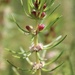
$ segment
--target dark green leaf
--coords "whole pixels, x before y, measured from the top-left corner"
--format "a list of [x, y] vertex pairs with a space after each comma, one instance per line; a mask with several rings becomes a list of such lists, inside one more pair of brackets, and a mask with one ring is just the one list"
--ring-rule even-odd
[[60, 64], [54, 68], [50, 70], [43, 68], [42, 67], [42, 71], [49, 72], [51, 72], [55, 70], [64, 64], [65, 63], [62, 63]]
[[18, 28], [24, 32], [29, 33], [29, 32], [21, 28], [20, 26], [16, 21], [13, 15], [12, 16], [13, 21], [18, 27]]
[[50, 0], [52, 1], [46, 0], [47, 7], [46, 8], [44, 11], [49, 12], [54, 3], [55, 0]]
[[45, 2], [45, 0], [41, 0], [40, 2], [39, 9], [42, 8], [43, 8], [43, 6]]
[[27, 69], [29, 70], [25, 69], [23, 69], [14, 65], [8, 60], [6, 60], [11, 66], [19, 70], [25, 71], [28, 72], [32, 70]]
[[28, 10], [29, 14], [31, 14], [31, 9], [30, 2], [32, 1], [28, 0], [27, 0]]
[[47, 63], [44, 65], [46, 66], [58, 60], [63, 53], [63, 50], [56, 58], [51, 61], [51, 60]]
[[48, 16], [50, 16], [53, 12], [54, 14], [54, 12], [60, 5], [59, 3], [52, 11]]
[[30, 18], [32, 17], [26, 12], [26, 11], [24, 7], [23, 0], [20, 0], [21, 2], [22, 7], [26, 16]]
[[44, 30], [46, 30], [47, 28], [47, 30], [57, 22], [62, 16], [58, 16], [60, 17], [57, 17], [54, 21], [49, 23], [45, 28]]
[[62, 42], [67, 36], [68, 35], [64, 36], [61, 40], [58, 41], [58, 40], [54, 42], [50, 45], [43, 49], [46, 49], [44, 50], [50, 49], [56, 46]]
[[53, 4], [55, 0], [51, 0], [49, 4], [52, 5]]

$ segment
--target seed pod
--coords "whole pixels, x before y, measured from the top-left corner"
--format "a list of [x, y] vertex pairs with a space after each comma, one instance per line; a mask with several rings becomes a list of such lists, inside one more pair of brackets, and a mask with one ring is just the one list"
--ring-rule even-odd
[[40, 31], [44, 29], [45, 25], [43, 24], [39, 24], [38, 27], [39, 32]]

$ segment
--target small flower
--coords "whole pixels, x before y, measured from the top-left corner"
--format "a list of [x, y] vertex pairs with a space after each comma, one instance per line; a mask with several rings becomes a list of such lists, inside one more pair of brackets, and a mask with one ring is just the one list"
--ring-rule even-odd
[[33, 31], [33, 27], [29, 25], [28, 26], [27, 24], [26, 29], [31, 32], [32, 29]]
[[43, 24], [39, 24], [38, 27], [39, 32], [40, 31], [44, 29], [45, 25]]
[[36, 63], [33, 63], [33, 70], [36, 70], [41, 69], [44, 65], [42, 62], [38, 63], [34, 62]]
[[32, 47], [31, 45], [30, 50], [38, 52], [39, 51], [43, 49], [43, 45], [40, 43], [37, 45], [32, 44]]

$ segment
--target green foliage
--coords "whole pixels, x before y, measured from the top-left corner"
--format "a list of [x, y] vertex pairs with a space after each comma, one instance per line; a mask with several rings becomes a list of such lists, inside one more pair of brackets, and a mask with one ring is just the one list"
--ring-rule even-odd
[[[25, 10], [23, 1], [21, 0], [20, 0], [21, 2], [21, 4], [25, 14], [26, 15], [31, 19], [35, 20], [36, 22], [36, 23], [35, 27], [29, 25], [25, 28], [28, 30], [26, 30], [20, 27], [20, 25], [19, 25], [13, 15], [12, 18], [13, 22], [17, 25], [19, 29], [25, 33], [30, 33], [33, 38], [34, 39], [30, 39], [34, 41], [31, 41], [31, 46], [29, 48], [30, 51], [27, 51], [27, 52], [21, 48], [20, 51], [20, 52], [13, 51], [9, 49], [5, 49], [12, 53], [14, 57], [21, 59], [26, 59], [26, 61], [30, 64], [31, 68], [32, 69], [22, 69], [14, 65], [8, 60], [6, 61], [9, 63], [15, 68], [19, 70], [20, 70], [32, 73], [36, 73], [37, 75], [41, 75], [41, 70], [43, 71], [50, 72], [55, 70], [64, 64], [62, 63], [60, 64], [54, 68], [50, 70], [45, 69], [44, 67], [51, 64], [52, 63], [53, 63], [60, 58], [61, 54], [62, 56], [63, 51], [53, 60], [48, 62], [44, 64], [42, 63], [46, 61], [45, 60], [43, 57], [41, 57], [40, 51], [48, 50], [55, 47], [56, 46], [62, 42], [66, 37], [65, 35], [63, 38], [61, 38], [62, 36], [57, 37], [57, 38], [50, 43], [46, 45], [44, 45], [41, 43], [39, 43], [39, 36], [40, 38], [39, 33], [47, 32], [45, 31], [47, 30], [53, 26], [61, 17], [62, 16], [57, 17], [53, 22], [48, 24], [48, 25], [44, 27], [44, 25], [40, 23], [42, 22], [40, 21], [46, 20], [46, 18], [50, 17], [54, 12], [60, 5], [59, 3], [50, 13], [50, 10], [53, 5], [55, 0], [29, 0], [25, 1], [27, 2], [27, 7], [28, 11]], [[30, 61], [30, 58], [28, 58], [32, 55], [33, 55], [34, 52], [35, 54], [35, 60], [36, 58], [35, 62]]]

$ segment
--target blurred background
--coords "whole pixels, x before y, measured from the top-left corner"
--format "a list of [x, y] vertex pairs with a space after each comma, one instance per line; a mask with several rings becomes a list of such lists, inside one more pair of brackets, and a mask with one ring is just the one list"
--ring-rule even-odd
[[[23, 48], [26, 50], [29, 50], [29, 47], [31, 43], [30, 44], [31, 40], [30, 41], [31, 37], [32, 36], [28, 36], [21, 32], [16, 25], [12, 22], [11, 18], [11, 14], [15, 14], [14, 15], [17, 21], [21, 26], [21, 27], [25, 29], [25, 25], [35, 25], [35, 24], [34, 20], [29, 19], [24, 13], [20, 2], [19, 0], [0, 0], [0, 75], [2, 75], [32, 75], [23, 71], [21, 71], [13, 69], [11, 65], [6, 62], [6, 59], [8, 59], [14, 64], [20, 67], [26, 68], [30, 67], [27, 62], [26, 60], [18, 59], [15, 58], [7, 51], [4, 49], [7, 48], [12, 50], [19, 51], [21, 46]], [[42, 72], [43, 74], [44, 75], [75, 75], [75, 57], [74, 59], [75, 55], [75, 0], [55, 0], [55, 5], [53, 6], [55, 6], [59, 3], [61, 3], [61, 5], [52, 15], [49, 19], [49, 20], [45, 21], [45, 25], [50, 20], [51, 21], [55, 19], [58, 15], [63, 15], [63, 17], [59, 20], [61, 21], [58, 21], [55, 26], [51, 28], [45, 33], [41, 34], [42, 37], [41, 42], [44, 42], [42, 43], [46, 44], [50, 42], [55, 38], [60, 35], [67, 35], [67, 38], [59, 45], [53, 49], [48, 51], [46, 57], [47, 59], [51, 59], [61, 51], [64, 50], [64, 54], [62, 56], [57, 62], [65, 61], [65, 62], [64, 66], [63, 66], [55, 71], [55, 72], [50, 73], [46, 73]], [[25, 9], [27, 10], [26, 6], [26, 2], [27, 1], [23, 0], [24, 2]], [[56, 65], [56, 63], [55, 63], [48, 67], [50, 67], [50, 68]], [[34, 58], [32, 57], [29, 59], [33, 60]], [[17, 71], [18, 71], [20, 73], [18, 74]]]

